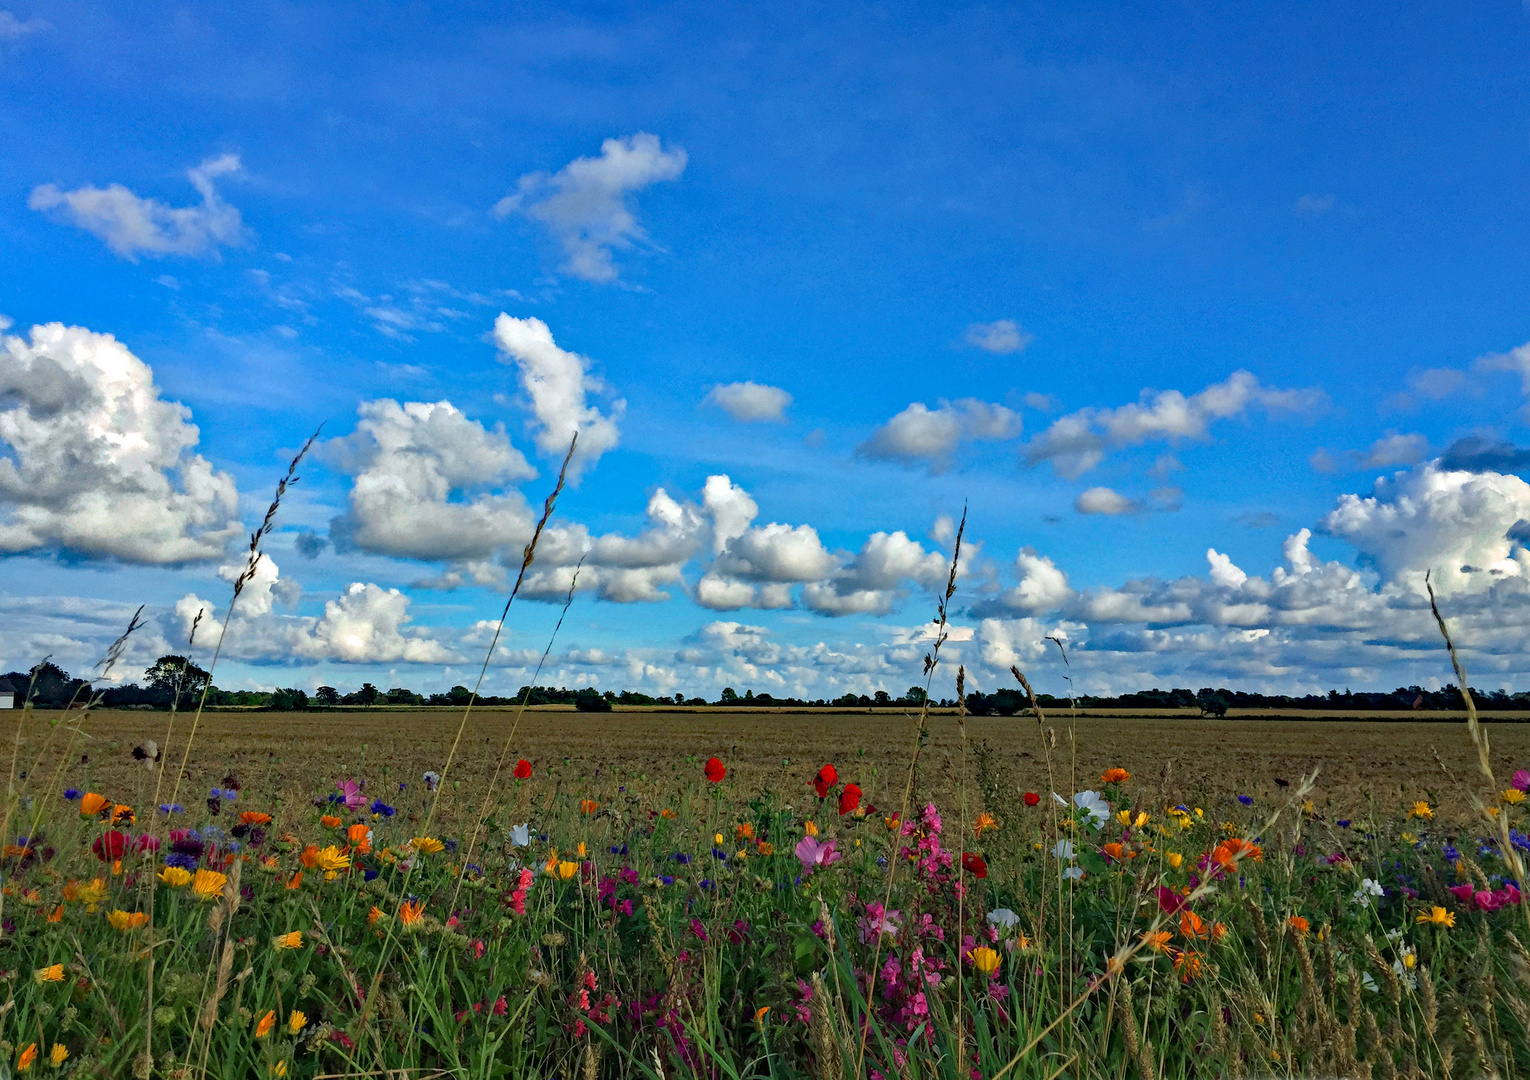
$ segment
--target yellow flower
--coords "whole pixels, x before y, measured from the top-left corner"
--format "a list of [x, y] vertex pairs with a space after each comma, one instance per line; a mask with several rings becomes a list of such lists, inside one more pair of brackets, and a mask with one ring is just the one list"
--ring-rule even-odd
[[807, 836], [818, 836], [818, 829], [814, 822], [807, 820], [804, 825], [804, 831]]
[[990, 975], [999, 968], [1001, 961], [1000, 955], [994, 950], [986, 946], [980, 946], [972, 949], [971, 956], [974, 966], [985, 975]]
[[192, 881], [192, 889], [202, 901], [212, 901], [219, 898], [227, 881], [227, 877], [222, 873], [203, 868], [197, 870]]
[[79, 886], [76, 892], [76, 898], [86, 905], [86, 910], [91, 913], [95, 912], [105, 897], [106, 891], [106, 883], [104, 878], [97, 877], [87, 884]]
[[415, 837], [411, 842], [415, 850], [423, 854], [431, 854], [438, 853], [444, 850], [444, 844], [435, 837]]
[[1414, 803], [1409, 811], [1409, 817], [1428, 820], [1434, 818], [1434, 813], [1428, 802], [1423, 800], [1419, 800]]
[[724, 836], [720, 833], [716, 833], [714, 836], [714, 844], [721, 846], [724, 842]]
[[290, 1034], [295, 1035], [299, 1033], [307, 1023], [308, 1019], [306, 1015], [302, 1012], [294, 1009], [290, 1014], [287, 1027]]
[[37, 969], [34, 974], [35, 981], [39, 984], [54, 982], [62, 982], [64, 977], [63, 965], [60, 963]]
[[1155, 932], [1145, 931], [1142, 936], [1143, 944], [1157, 952], [1164, 952], [1168, 950], [1168, 944], [1172, 937], [1172, 931], [1159, 931]]
[[582, 859], [586, 858], [588, 854], [587, 846], [584, 842], [580, 842], [576, 848], [576, 853], [579, 858]]
[[255, 1038], [260, 1039], [266, 1037], [271, 1031], [275, 1025], [276, 1019], [276, 1015], [274, 1010], [268, 1010], [260, 1019], [257, 1024], [255, 1031]]
[[1150, 819], [1146, 811], [1140, 811], [1133, 820], [1133, 827], [1140, 829], [1144, 827]]
[[49, 1056], [50, 1063], [55, 1068], [60, 1067], [69, 1056], [69, 1051], [63, 1044], [55, 1042], [52, 1047]]
[[276, 1062], [272, 1065], [270, 1071], [272, 1076], [279, 1078], [284, 1078], [287, 1074], [287, 1065], [284, 1059]]
[[1168, 852], [1165, 857], [1171, 868], [1177, 870], [1182, 866], [1183, 860], [1183, 854], [1176, 852]]
[[302, 931], [295, 930], [276, 936], [273, 940], [273, 948], [278, 951], [302, 948]]
[[544, 871], [550, 874], [556, 871], [558, 860], [558, 852], [556, 848], [549, 850], [549, 855], [544, 867]]
[[30, 1069], [37, 1058], [38, 1050], [36, 1043], [29, 1043], [22, 1051], [18, 1057], [16, 1069], [20, 1072], [24, 1072]]
[[1503, 791], [1500, 795], [1500, 799], [1505, 803], [1513, 805], [1521, 803], [1525, 801], [1526, 796], [1524, 792], [1516, 788], [1512, 787]]
[[561, 861], [557, 867], [557, 872], [560, 878], [567, 880], [573, 877], [578, 873], [579, 867], [578, 863], [570, 861]]
[[87, 793], [81, 797], [80, 812], [84, 817], [95, 817], [112, 805], [111, 800], [97, 793]]
[[1126, 809], [1122, 809], [1116, 813], [1115, 817], [1123, 826], [1131, 826], [1132, 816], [1130, 810]]
[[146, 912], [129, 912], [121, 909], [117, 909], [110, 912], [107, 917], [109, 924], [118, 931], [124, 933], [143, 925], [149, 920]]
[[1434, 906], [1427, 912], [1419, 914], [1416, 921], [1421, 924], [1428, 924], [1453, 928], [1455, 923], [1455, 917], [1453, 913], [1440, 906]]
[[319, 851], [316, 857], [316, 865], [325, 872], [327, 879], [333, 880], [339, 870], [347, 869], [352, 864], [349, 856], [342, 852], [338, 846], [332, 844]]
[[1416, 836], [1410, 832], [1405, 831], [1401, 833], [1401, 838], [1407, 843], [1411, 844], [1416, 842]]

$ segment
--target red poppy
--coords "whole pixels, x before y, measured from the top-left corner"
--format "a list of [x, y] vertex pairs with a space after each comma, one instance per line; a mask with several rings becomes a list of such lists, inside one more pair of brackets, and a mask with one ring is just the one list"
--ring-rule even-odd
[[114, 861], [122, 858], [127, 849], [128, 841], [126, 834], [116, 831], [109, 831], [96, 839], [92, 845], [92, 849], [97, 858], [103, 861]]
[[529, 761], [524, 759], [520, 759], [515, 766], [514, 773], [515, 778], [523, 780], [531, 778], [532, 772], [532, 767]]
[[851, 783], [845, 786], [839, 798], [839, 813], [843, 815], [854, 811], [860, 804], [862, 792], [858, 785]]
[[827, 796], [828, 792], [838, 781], [837, 769], [831, 764], [825, 764], [819, 771], [812, 783], [818, 797], [823, 798]]
[[986, 862], [975, 853], [967, 852], [962, 855], [962, 866], [967, 872], [980, 879], [986, 877], [987, 873]]
[[727, 773], [727, 767], [715, 756], [709, 758], [705, 764], [704, 771], [706, 778], [714, 784], [719, 783], [724, 779]]
[[1034, 807], [1038, 805], [1040, 801], [1040, 796], [1034, 792], [1026, 792], [1024, 796], [1024, 802], [1027, 807]]

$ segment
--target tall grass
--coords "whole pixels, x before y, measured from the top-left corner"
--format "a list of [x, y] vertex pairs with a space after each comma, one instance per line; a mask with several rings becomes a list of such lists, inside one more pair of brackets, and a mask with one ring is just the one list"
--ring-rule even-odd
[[[113, 1077], [582, 1077], [959, 1080], [1280, 1076], [1517, 1077], [1530, 1061], [1530, 914], [1519, 898], [1528, 774], [1501, 788], [1454, 643], [1431, 591], [1432, 608], [1460, 683], [1482, 775], [1471, 820], [1446, 822], [1428, 805], [1377, 806], [1356, 821], [1331, 821], [1310, 802], [1311, 776], [1271, 803], [1204, 799], [1163, 776], [1079, 776], [1071, 723], [1060, 734], [1018, 668], [1049, 790], [1024, 793], [1012, 758], [966, 740], [965, 669], [957, 669], [959, 751], [950, 806], [920, 796], [930, 705], [907, 717], [908, 768], [884, 787], [851, 762], [823, 797], [782, 780], [749, 787], [677, 756], [667, 776], [627, 769], [552, 785], [512, 722], [462, 836], [436, 835], [437, 811], [473, 705], [442, 754], [436, 789], [411, 776], [394, 792], [374, 781], [364, 799], [314, 790], [311, 803], [282, 803], [270, 772], [190, 812], [157, 810], [175, 733], [172, 711], [158, 769], [141, 771], [138, 791], [72, 791], [73, 776], [23, 767], [17, 728], [0, 855], [0, 1072]], [[923, 671], [928, 691], [942, 660], [959, 574], [963, 517]], [[563, 486], [561, 471], [498, 623], [502, 629]], [[73, 709], [45, 737], [87, 738], [88, 709]], [[300, 451], [250, 546], [252, 572]], [[168, 806], [178, 797], [198, 720], [185, 735]], [[513, 751], [533, 762], [529, 779], [505, 774]]]

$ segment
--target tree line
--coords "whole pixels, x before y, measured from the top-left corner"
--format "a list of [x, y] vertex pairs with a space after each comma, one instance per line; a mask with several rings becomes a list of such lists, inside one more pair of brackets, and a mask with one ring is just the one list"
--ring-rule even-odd
[[[383, 690], [368, 682], [347, 694], [329, 685], [314, 689], [228, 690], [209, 684], [209, 673], [182, 655], [165, 655], [146, 671], [144, 681], [100, 690], [101, 705], [114, 708], [193, 708], [204, 698], [211, 707], [249, 707], [288, 711], [356, 706], [466, 706], [473, 692], [461, 684], [441, 693], [422, 694], [401, 686]], [[1198, 709], [1203, 715], [1218, 716], [1233, 708], [1348, 711], [1432, 711], [1460, 709], [1462, 700], [1453, 686], [1435, 691], [1412, 685], [1387, 692], [1329, 690], [1326, 694], [1272, 695], [1218, 688], [1149, 690], [1113, 696], [1084, 695], [1071, 699], [1042, 693], [1037, 700], [1043, 709]], [[582, 711], [608, 711], [614, 706], [729, 706], [743, 709], [778, 707], [918, 708], [925, 700], [925, 690], [913, 685], [896, 698], [886, 691], [809, 699], [725, 687], [716, 699], [683, 694], [652, 695], [632, 690], [523, 686], [512, 696], [479, 695], [475, 701], [482, 705], [549, 704], [572, 705]], [[26, 698], [39, 708], [63, 708], [92, 698], [91, 682], [74, 676], [48, 660], [25, 672], [12, 671], [2, 676], [16, 689], [18, 706]], [[1006, 688], [987, 693], [975, 691], [966, 696], [966, 710], [974, 716], [1013, 715], [1026, 710], [1028, 701], [1020, 690]], [[1472, 689], [1479, 707], [1486, 710], [1530, 710], [1530, 692]], [[932, 700], [932, 705], [954, 707], [954, 699]]]

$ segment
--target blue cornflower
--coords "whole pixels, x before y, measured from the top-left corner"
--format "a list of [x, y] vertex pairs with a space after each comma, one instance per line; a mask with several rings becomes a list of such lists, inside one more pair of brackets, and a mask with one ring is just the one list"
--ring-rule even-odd
[[1336, 825], [1341, 828], [1348, 829], [1351, 825], [1351, 821], [1348, 819], [1340, 819], [1336, 821]]
[[661, 875], [660, 878], [661, 882], [666, 886], [674, 885], [675, 880], [674, 876], [669, 875]]
[[384, 803], [379, 799], [372, 803], [370, 809], [373, 814], [379, 814], [385, 817], [392, 817], [396, 812], [395, 808]]
[[167, 804], [160, 804], [159, 809], [161, 813], [168, 815], [184, 812], [184, 808], [178, 803], [171, 803]]
[[1236, 797], [1240, 803], [1246, 807], [1252, 805], [1254, 800], [1251, 796], [1245, 794], [1241, 794]]
[[691, 861], [691, 856], [685, 853], [677, 852], [672, 855], [672, 859], [683, 865], [689, 864]]
[[612, 845], [610, 848], [610, 852], [615, 855], [628, 855], [628, 850], [627, 845], [623, 843], [619, 845]]
[[165, 857], [166, 866], [177, 867], [194, 872], [197, 868], [197, 857], [188, 853], [172, 852]]
[[443, 841], [443, 845], [447, 853], [454, 853], [458, 847], [458, 841], [454, 839], [447, 839]]
[[63, 792], [63, 796], [66, 800], [73, 801], [79, 799], [82, 793], [79, 789], [69, 788]]
[[368, 868], [364, 868], [364, 881], [370, 882], [378, 876], [379, 872], [376, 868], [366, 867]]
[[715, 887], [714, 883], [709, 879], [703, 879], [699, 884], [700, 888], [710, 891], [714, 889]]
[[726, 852], [714, 847], [712, 850], [713, 857], [721, 861], [726, 861], [727, 857]]

